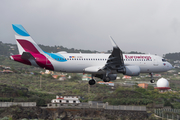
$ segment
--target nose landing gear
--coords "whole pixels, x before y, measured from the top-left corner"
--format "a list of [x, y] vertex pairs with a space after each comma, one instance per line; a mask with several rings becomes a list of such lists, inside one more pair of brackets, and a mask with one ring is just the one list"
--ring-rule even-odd
[[149, 81], [152, 83], [154, 83], [156, 81], [153, 79]]
[[149, 73], [151, 77], [151, 78], [150, 82], [153, 83], [156, 81], [153, 79], [153, 73]]

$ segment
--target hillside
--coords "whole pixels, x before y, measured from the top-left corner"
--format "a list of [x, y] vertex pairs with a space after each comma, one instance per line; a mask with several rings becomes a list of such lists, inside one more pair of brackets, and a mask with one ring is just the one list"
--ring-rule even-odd
[[[9, 60], [8, 56], [12, 53], [13, 54], [18, 54], [18, 51], [16, 45], [10, 44], [5, 44], [1, 42], [0, 45], [0, 65], [9, 66], [14, 73], [5, 74], [3, 73], [0, 74], [0, 101], [7, 102], [26, 102], [30, 101], [33, 102], [37, 102], [37, 106], [44, 106], [48, 103], [55, 98], [55, 95], [76, 95], [81, 96], [81, 102], [94, 101], [99, 101], [108, 102], [112, 105], [143, 105], [153, 109], [153, 104], [162, 104], [165, 106], [170, 106], [173, 108], [180, 109], [180, 92], [175, 92], [159, 93], [159, 91], [154, 89], [154, 87], [150, 85], [147, 89], [139, 88], [136, 84], [130, 88], [125, 88], [121, 86], [117, 86], [113, 89], [109, 86], [98, 84], [92, 85], [94, 86], [89, 86], [88, 81], [82, 81], [80, 77], [76, 74], [67, 74], [67, 76], [71, 75], [73, 77], [64, 81], [60, 81], [51, 77], [50, 73], [49, 75], [41, 75], [39, 71], [45, 71], [45, 69], [24, 65], [20, 63]], [[70, 49], [60, 46], [49, 46], [39, 45], [43, 50], [49, 52], [54, 52], [65, 51], [73, 53], [82, 52], [89, 53], [94, 52], [98, 52], [96, 51], [82, 50]], [[179, 78], [177, 77], [174, 79], [173, 73], [162, 73], [163, 77], [165, 76], [171, 78], [170, 85], [172, 86], [172, 90], [180, 90], [179, 84], [180, 84]], [[12, 106], [12, 109], [0, 110], [0, 116], [4, 117], [3, 113], [4, 114], [9, 115], [7, 111], [10, 111], [13, 115], [21, 113], [16, 113], [13, 109], [24, 111], [23, 109], [18, 107], [14, 108]], [[165, 55], [165, 57], [173, 59], [178, 59], [178, 53], [173, 57], [169, 57]], [[150, 78], [143, 78], [139, 77], [138, 80], [144, 81]], [[139, 52], [133, 52], [132, 50], [131, 54], [143, 54]], [[123, 81], [122, 79], [114, 81], [119, 83]], [[0, 72], [5, 68], [0, 67]], [[37, 108], [36, 111], [42, 111]], [[136, 78], [132, 79], [136, 82]]]
[[[69, 53], [80, 53], [78, 52], [85, 53], [97, 53], [98, 51], [85, 50], [72, 48], [68, 48], [61, 46], [47, 46], [40, 44], [39, 43], [40, 48], [43, 48], [41, 49], [47, 52], [51, 52], [56, 53], [56, 52], [65, 51]], [[0, 55], [9, 56], [12, 54], [18, 54], [18, 49], [16, 44], [6, 43], [4, 43], [0, 41]], [[178, 53], [168, 53], [164, 54], [164, 58], [172, 60], [180, 60], [180, 52]], [[122, 53], [135, 54], [143, 54], [145, 53], [134, 51], [130, 51], [132, 52], [124, 52]], [[106, 54], [107, 53], [111, 53], [111, 50], [107, 50]]]
[[178, 53], [169, 53], [164, 55], [164, 58], [172, 60], [180, 60], [180, 52]]
[[[75, 79], [73, 80], [59, 81], [55, 79], [50, 78], [46, 76], [43, 76], [41, 82], [41, 89], [40, 86], [40, 80], [39, 75], [19, 74], [1, 74], [0, 77], [0, 87], [1, 92], [0, 96], [2, 100], [11, 101], [30, 101], [35, 100], [36, 97], [38, 101], [43, 99], [45, 101], [43, 101], [38, 105], [44, 105], [49, 102], [53, 98], [55, 98], [55, 95], [77, 95], [82, 96], [81, 101], [85, 102], [89, 100], [95, 101], [99, 101], [108, 102], [113, 105], [119, 105], [117, 104], [126, 105], [147, 105], [151, 103], [155, 103], [158, 104], [160, 103], [168, 106], [170, 105], [175, 108], [180, 108], [180, 104], [175, 100], [180, 100], [180, 96], [179, 92], [168, 92], [163, 94], [158, 92], [158, 90], [155, 90], [150, 86], [147, 90], [139, 87], [135, 86], [131, 88], [125, 88], [120, 86], [115, 89], [115, 90], [105, 85], [95, 84], [97, 85], [89, 86], [89, 85], [87, 81], [83, 81]], [[12, 98], [14, 99], [9, 99]]]
[[42, 93], [34, 91], [29, 91], [27, 87], [24, 87], [16, 85], [12, 85], [4, 84], [0, 83], [0, 102], [36, 102], [37, 104], [37, 106], [43, 106], [45, 105], [51, 101], [51, 99], [53, 99], [55, 95], [53, 94]]
[[[39, 47], [43, 50], [47, 52], [48, 52], [52, 53], [50, 52], [57, 53], [55, 52], [65, 51], [69, 53], [81, 53], [79, 52], [84, 53], [98, 53], [99, 51], [83, 50], [82, 49], [68, 48], [61, 46], [47, 46], [40, 44], [39, 43]], [[12, 54], [18, 54], [18, 49], [16, 44], [6, 43], [4, 43], [0, 41], [0, 55], [6, 56], [10, 56]], [[129, 54], [145, 54], [143, 53], [134, 51], [130, 51], [132, 52], [129, 52]], [[107, 50], [106, 54], [107, 53], [111, 53], [111, 50]], [[123, 53], [125, 53], [124, 51]]]
[[[39, 45], [41, 49], [47, 52], [51, 52], [55, 53], [56, 52], [65, 51], [71, 53], [80, 53], [78, 52], [87, 53], [96, 53], [97, 51], [84, 50], [72, 48], [69, 49], [65, 47], [61, 46], [49, 46], [41, 45], [41, 44]], [[16, 44], [6, 43], [4, 43], [0, 41], [0, 55], [9, 56], [12, 54], [18, 54], [18, 49]]]

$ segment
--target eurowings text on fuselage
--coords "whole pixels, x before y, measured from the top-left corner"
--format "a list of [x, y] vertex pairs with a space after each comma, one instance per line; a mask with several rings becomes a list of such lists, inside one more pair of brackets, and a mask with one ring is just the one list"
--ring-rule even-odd
[[[116, 78], [118, 73], [121, 73], [127, 75], [133, 76], [137, 76], [141, 73], [150, 73], [152, 76], [152, 73], [161, 72], [165, 72], [171, 69], [172, 69], [172, 65], [160, 56], [147, 54], [122, 54], [122, 52], [111, 37], [110, 38], [113, 46], [113, 50], [111, 54], [100, 54], [68, 53], [64, 52], [54, 53], [48, 53], [42, 50], [35, 42], [30, 36], [24, 28], [19, 24], [12, 24], [13, 28], [17, 35], [15, 35], [16, 40], [19, 52], [19, 54], [10, 56], [11, 59], [15, 61], [20, 62], [24, 64], [30, 65], [47, 69], [56, 71], [72, 73], [87, 73], [92, 74], [92, 80], [89, 81], [90, 86], [91, 85], [95, 84], [95, 79], [94, 81], [93, 77], [97, 77], [102, 79], [106, 82], [117, 79]], [[155, 82], [152, 79], [151, 82]]]

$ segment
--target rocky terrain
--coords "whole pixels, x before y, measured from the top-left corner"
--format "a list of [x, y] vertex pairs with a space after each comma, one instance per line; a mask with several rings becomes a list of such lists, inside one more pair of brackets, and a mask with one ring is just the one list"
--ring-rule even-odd
[[38, 107], [24, 108], [20, 106], [13, 106], [9, 108], [1, 108], [0, 111], [0, 118], [2, 118], [6, 116], [10, 116], [13, 120], [24, 119], [22, 118], [33, 119], [44, 119], [53, 120], [58, 118], [62, 120], [66, 120], [79, 119], [83, 120], [90, 119], [110, 120], [122, 119], [131, 120], [145, 120], [149, 118], [147, 118], [147, 114], [146, 112], [130, 111], [121, 111], [113, 110], [95, 109], [64, 109], [56, 108], [58, 109], [52, 108], [42, 108]]

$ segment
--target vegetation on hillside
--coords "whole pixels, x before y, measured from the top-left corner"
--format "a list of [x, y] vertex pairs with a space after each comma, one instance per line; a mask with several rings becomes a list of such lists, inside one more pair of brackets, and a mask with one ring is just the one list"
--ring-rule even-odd
[[[79, 52], [84, 53], [97, 53], [98, 51], [85, 50], [72, 48], [68, 48], [61, 46], [56, 46], [58, 45], [52, 46], [48, 46], [40, 44], [39, 45], [42, 50], [43, 50], [47, 52], [51, 52], [56, 53], [56, 52], [65, 51], [69, 53], [81, 53]], [[0, 41], [0, 55], [9, 56], [12, 54], [18, 54], [18, 49], [16, 44], [6, 43], [2, 43], [4, 42]], [[167, 53], [169, 54], [164, 54], [164, 56], [166, 59], [179, 60], [180, 60], [180, 53]], [[145, 53], [134, 51], [132, 51], [127, 53], [131, 54], [143, 54]], [[111, 50], [107, 50], [106, 54], [107, 53], [111, 53], [113, 51]], [[125, 53], [124, 51], [123, 53]]]
[[[0, 77], [1, 92], [3, 95], [7, 95], [8, 97], [4, 96], [0, 97], [5, 101], [35, 101], [40, 105], [44, 105], [50, 102], [51, 99], [55, 98], [55, 95], [78, 95], [82, 97], [80, 102], [87, 102], [88, 100], [99, 101], [108, 102], [113, 105], [147, 105], [152, 103], [157, 104], [163, 104], [166, 106], [171, 106], [175, 108], [180, 108], [180, 103], [178, 102], [180, 99], [180, 93], [178, 92], [173, 92], [159, 93], [158, 90], [155, 90], [150, 87], [147, 89], [140, 88], [136, 86], [132, 88], [127, 88], [119, 87], [114, 90], [109, 87], [105, 85], [95, 84], [97, 85], [89, 86], [88, 81], [84, 82], [79, 80], [73, 80], [59, 81], [55, 79], [51, 78], [45, 78], [43, 77], [41, 81], [41, 87], [40, 84], [40, 79], [39, 75], [19, 74], [1, 74]], [[4, 89], [3, 87], [2, 89], [3, 85], [7, 85]], [[9, 96], [10, 92], [12, 96], [10, 97]], [[13, 95], [16, 95], [16, 97], [13, 97]], [[8, 99], [10, 98], [14, 98], [13, 99]], [[28, 88], [28, 93], [27, 91]]]
[[[69, 49], [65, 47], [61, 46], [55, 46], [57, 45], [53, 46], [47, 46], [39, 44], [40, 48], [45, 51], [47, 52], [51, 52], [56, 53], [56, 52], [65, 51], [69, 53], [80, 53], [78, 52], [87, 53], [95, 53], [99, 51], [96, 51], [86, 50], [71, 48]], [[7, 56], [9, 56], [13, 54], [18, 54], [18, 49], [16, 44], [6, 43], [4, 43], [0, 41], [0, 55]]]
[[37, 104], [37, 106], [43, 106], [50, 102], [51, 100], [52, 99], [53, 99], [55, 95], [51, 94], [43, 93], [34, 91], [30, 91], [26, 88], [25, 87], [21, 87], [14, 85], [12, 86], [4, 84], [1, 83], [0, 86], [0, 102], [36, 102]]
[[[8, 56], [12, 53], [13, 54], [18, 54], [18, 50], [15, 44], [5, 44], [0, 41], [0, 65], [10, 66], [12, 71], [15, 73], [11, 74], [0, 74], [0, 100], [5, 102], [9, 101], [13, 102], [26, 102], [24, 101], [37, 102], [37, 106], [43, 106], [52, 101], [50, 99], [54, 99], [56, 95], [77, 95], [81, 96], [81, 102], [94, 101], [99, 101], [108, 102], [112, 105], [145, 105], [149, 107], [153, 104], [162, 104], [165, 106], [170, 106], [173, 108], [180, 109], [180, 95], [179, 78], [177, 77], [172, 77], [173, 75], [172, 73], [170, 85], [172, 89], [178, 92], [172, 92], [160, 93], [151, 86], [148, 87], [148, 89], [139, 88], [136, 84], [133, 88], [125, 88], [120, 86], [113, 89], [105, 85], [96, 84], [90, 87], [87, 81], [82, 81], [80, 76], [76, 74], [67, 74], [72, 76], [71, 78], [65, 81], [60, 81], [55, 79], [50, 75], [43, 75], [41, 77], [40, 71], [46, 71], [43, 69], [31, 66], [24, 65], [20, 63], [9, 60]], [[47, 52], [53, 52], [66, 51], [72, 53], [79, 53], [77, 52], [88, 53], [96, 52], [98, 51], [82, 50], [78, 50], [73, 48], [69, 49], [62, 46], [49, 46], [39, 45], [43, 50]], [[165, 59], [179, 60], [180, 53], [170, 53], [165, 55]], [[144, 53], [132, 51], [130, 54], [142, 54]], [[164, 77], [169, 77], [169, 73], [163, 73]], [[111, 49], [106, 52], [111, 53]], [[0, 71], [1, 70], [5, 69], [0, 67]], [[136, 81], [135, 77], [132, 78]], [[33, 72], [33, 74], [29, 73]]]
[[164, 58], [172, 60], [180, 60], [180, 52], [178, 53], [169, 53], [164, 55]]
[[[40, 68], [24, 65], [20, 63], [9, 60], [7, 57], [0, 56], [0, 64], [10, 66], [15, 73], [11, 74], [0, 74], [0, 85], [7, 85], [11, 87], [15, 87], [24, 88], [28, 89], [28, 94], [24, 96], [24, 93], [22, 93], [22, 97], [18, 98], [11, 99], [7, 97], [2, 97], [1, 99], [5, 101], [23, 101], [23, 99], [26, 101], [34, 100], [35, 102], [35, 98], [40, 99], [42, 95], [41, 96], [41, 92], [42, 94], [46, 93], [51, 95], [48, 100], [47, 96], [44, 101], [42, 101], [41, 105], [50, 102], [50, 99], [55, 98], [56, 93], [57, 94], [66, 95], [78, 95], [82, 96], [81, 101], [85, 102], [89, 100], [94, 100], [108, 102], [111, 104], [115, 105], [119, 104], [126, 105], [147, 105], [154, 102], [158, 104], [159, 103], [168, 104], [172, 106], [176, 108], [180, 107], [179, 103], [177, 102], [180, 98], [179, 92], [175, 93], [160, 94], [159, 92], [153, 89], [153, 87], [149, 87], [148, 90], [147, 90], [140, 88], [135, 87], [127, 89], [122, 87], [117, 88], [115, 91], [105, 85], [101, 85], [97, 84], [93, 86], [89, 86], [87, 80], [86, 82], [80, 81], [81, 77], [79, 75], [75, 74], [68, 74], [72, 76], [69, 80], [63, 81], [59, 81], [53, 78], [49, 75], [42, 75], [42, 77], [41, 81], [40, 80], [40, 76], [39, 72], [41, 71], [45, 71], [46, 70]], [[175, 81], [171, 82], [171, 86], [173, 90], [180, 90], [180, 86], [179, 88], [178, 83], [179, 80], [173, 80]], [[163, 76], [167, 77], [170, 74], [164, 73]], [[18, 91], [16, 93], [12, 93], [19, 95]], [[33, 95], [27, 95], [29, 94], [35, 94]], [[30, 74], [32, 72], [35, 74]], [[135, 77], [133, 79], [136, 81]], [[40, 86], [40, 82], [41, 82], [41, 88]], [[0, 68], [2, 71], [3, 69]]]

